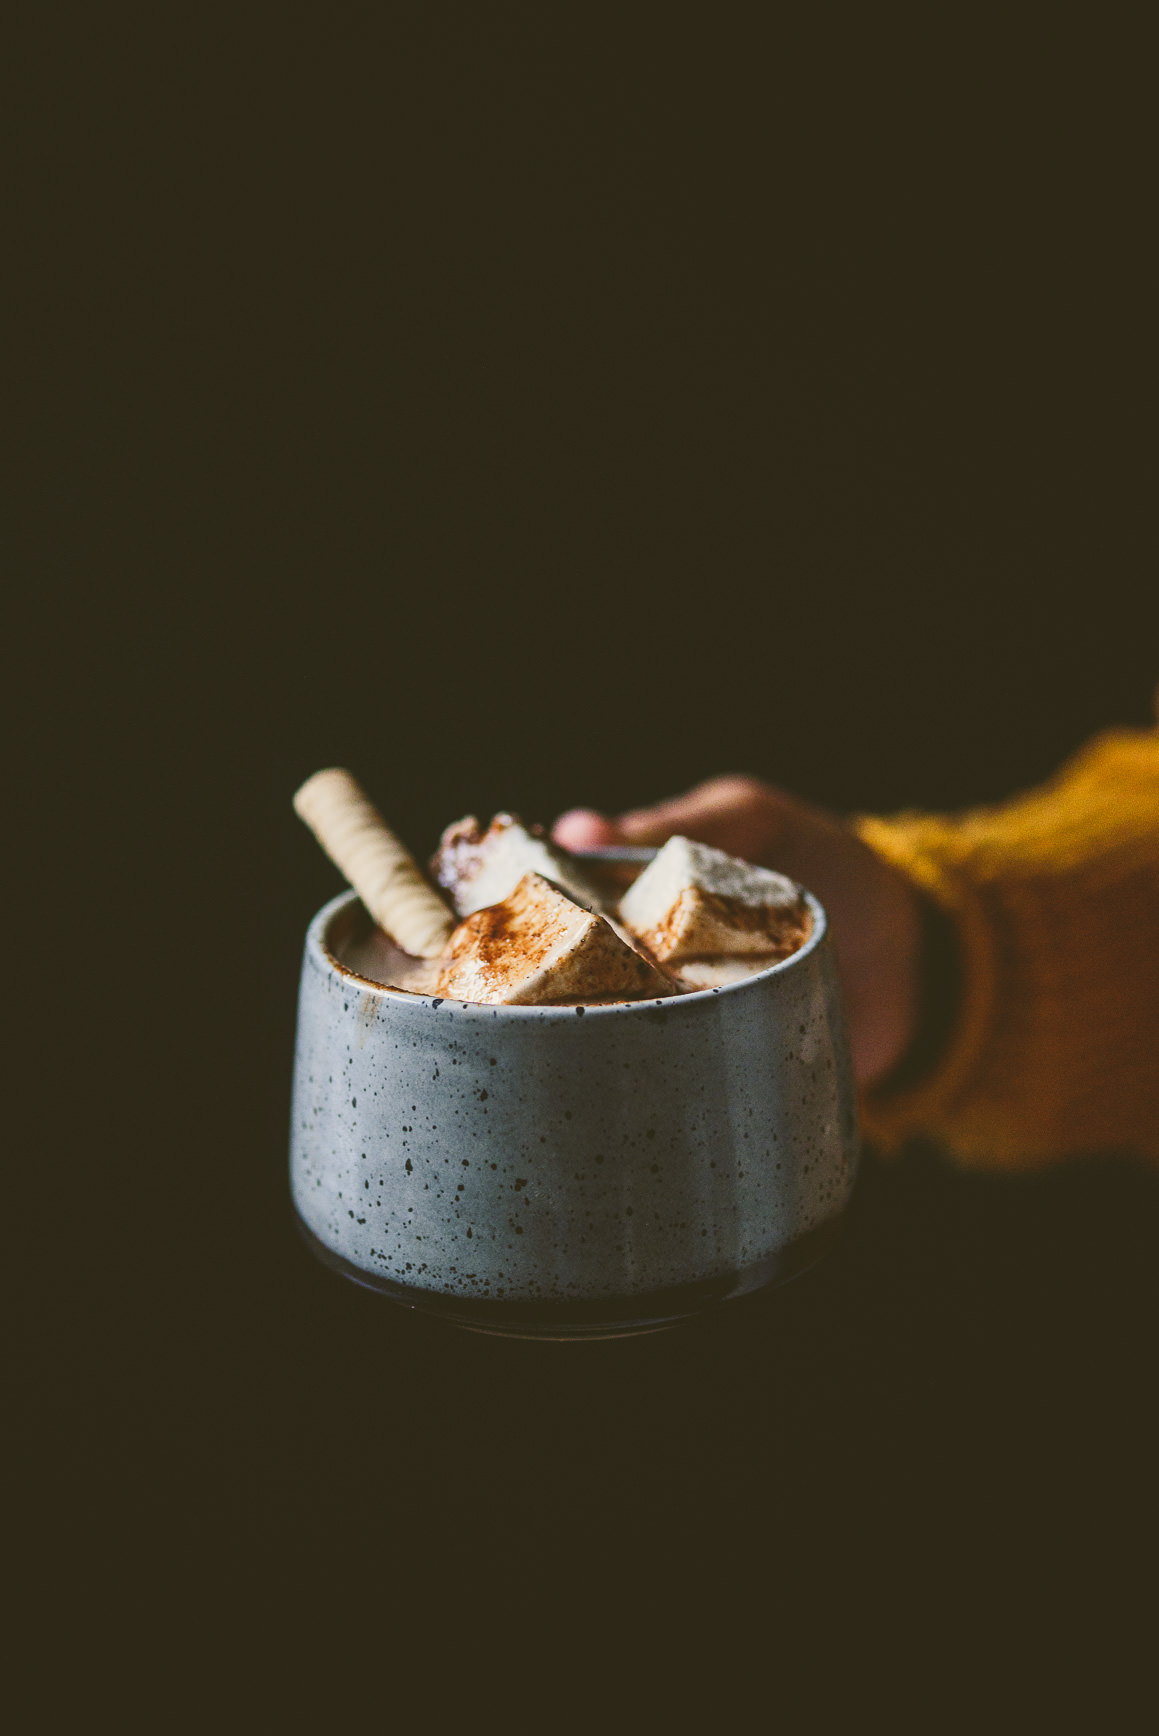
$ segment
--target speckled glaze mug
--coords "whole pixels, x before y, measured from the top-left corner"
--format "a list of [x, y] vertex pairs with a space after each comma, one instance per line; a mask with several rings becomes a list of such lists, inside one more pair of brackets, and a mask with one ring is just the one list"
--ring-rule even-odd
[[589, 1007], [489, 1006], [410, 995], [384, 988], [350, 967], [371, 924], [355, 893], [325, 905], [308, 930], [300, 993], [291, 1150], [292, 1193], [301, 1225], [315, 1252], [348, 1277], [408, 1306], [434, 1311], [463, 1326], [526, 1337], [587, 1338], [651, 1330], [794, 1276], [814, 1263], [831, 1240], [852, 1188], [858, 1154], [855, 1109], [840, 997], [824, 912], [812, 897], [813, 935], [795, 955], [742, 982], [662, 1000]]

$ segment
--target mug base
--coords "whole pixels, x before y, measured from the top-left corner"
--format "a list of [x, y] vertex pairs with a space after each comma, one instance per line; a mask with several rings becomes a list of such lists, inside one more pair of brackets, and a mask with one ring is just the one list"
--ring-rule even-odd
[[295, 1211], [297, 1228], [313, 1254], [334, 1272], [398, 1305], [435, 1316], [452, 1325], [484, 1335], [548, 1342], [579, 1342], [644, 1335], [669, 1329], [721, 1303], [749, 1297], [780, 1286], [807, 1272], [829, 1252], [839, 1237], [842, 1218], [838, 1216], [806, 1232], [772, 1256], [739, 1270], [701, 1281], [648, 1293], [588, 1300], [472, 1299], [396, 1283], [353, 1264], [323, 1243]]

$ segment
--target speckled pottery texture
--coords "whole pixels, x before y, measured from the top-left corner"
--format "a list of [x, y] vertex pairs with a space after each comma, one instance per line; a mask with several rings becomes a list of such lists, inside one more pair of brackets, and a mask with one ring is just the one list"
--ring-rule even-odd
[[823, 909], [811, 898], [814, 934], [793, 957], [741, 983], [658, 1001], [597, 1007], [493, 1007], [411, 996], [376, 985], [342, 965], [343, 937], [366, 917], [354, 893], [328, 903], [309, 927], [302, 975], [294, 1084], [291, 1171], [294, 1203], [315, 1250], [342, 1271], [394, 1298], [485, 1329], [566, 1337], [647, 1328], [783, 1280], [814, 1261], [849, 1200], [858, 1156], [854, 1100], [837, 979]]

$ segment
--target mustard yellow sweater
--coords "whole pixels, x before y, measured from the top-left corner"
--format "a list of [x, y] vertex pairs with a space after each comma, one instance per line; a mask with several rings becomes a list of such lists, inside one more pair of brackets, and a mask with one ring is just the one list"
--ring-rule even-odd
[[947, 1039], [923, 1077], [878, 1088], [862, 1104], [866, 1136], [888, 1151], [914, 1133], [936, 1138], [966, 1163], [993, 1168], [1029, 1168], [1077, 1153], [1128, 1151], [1159, 1161], [1159, 731], [1118, 731], [1096, 738], [1044, 787], [997, 806], [948, 817], [915, 813], [859, 819], [856, 829], [872, 847], [912, 879], [948, 918], [958, 946], [959, 992]]

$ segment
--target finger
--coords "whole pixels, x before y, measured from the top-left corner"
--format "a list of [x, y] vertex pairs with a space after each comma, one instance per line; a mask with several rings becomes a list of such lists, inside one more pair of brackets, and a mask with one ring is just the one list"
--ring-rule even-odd
[[679, 796], [646, 808], [632, 810], [618, 816], [618, 823], [625, 837], [634, 842], [659, 845], [675, 834], [682, 834], [707, 843], [728, 847], [742, 831], [746, 836], [752, 829], [752, 820], [762, 805], [762, 791], [755, 781], [739, 777], [725, 777], [710, 780]]
[[559, 816], [552, 828], [552, 836], [555, 842], [570, 850], [582, 850], [624, 843], [626, 839], [620, 827], [614, 821], [594, 810], [576, 809]]

